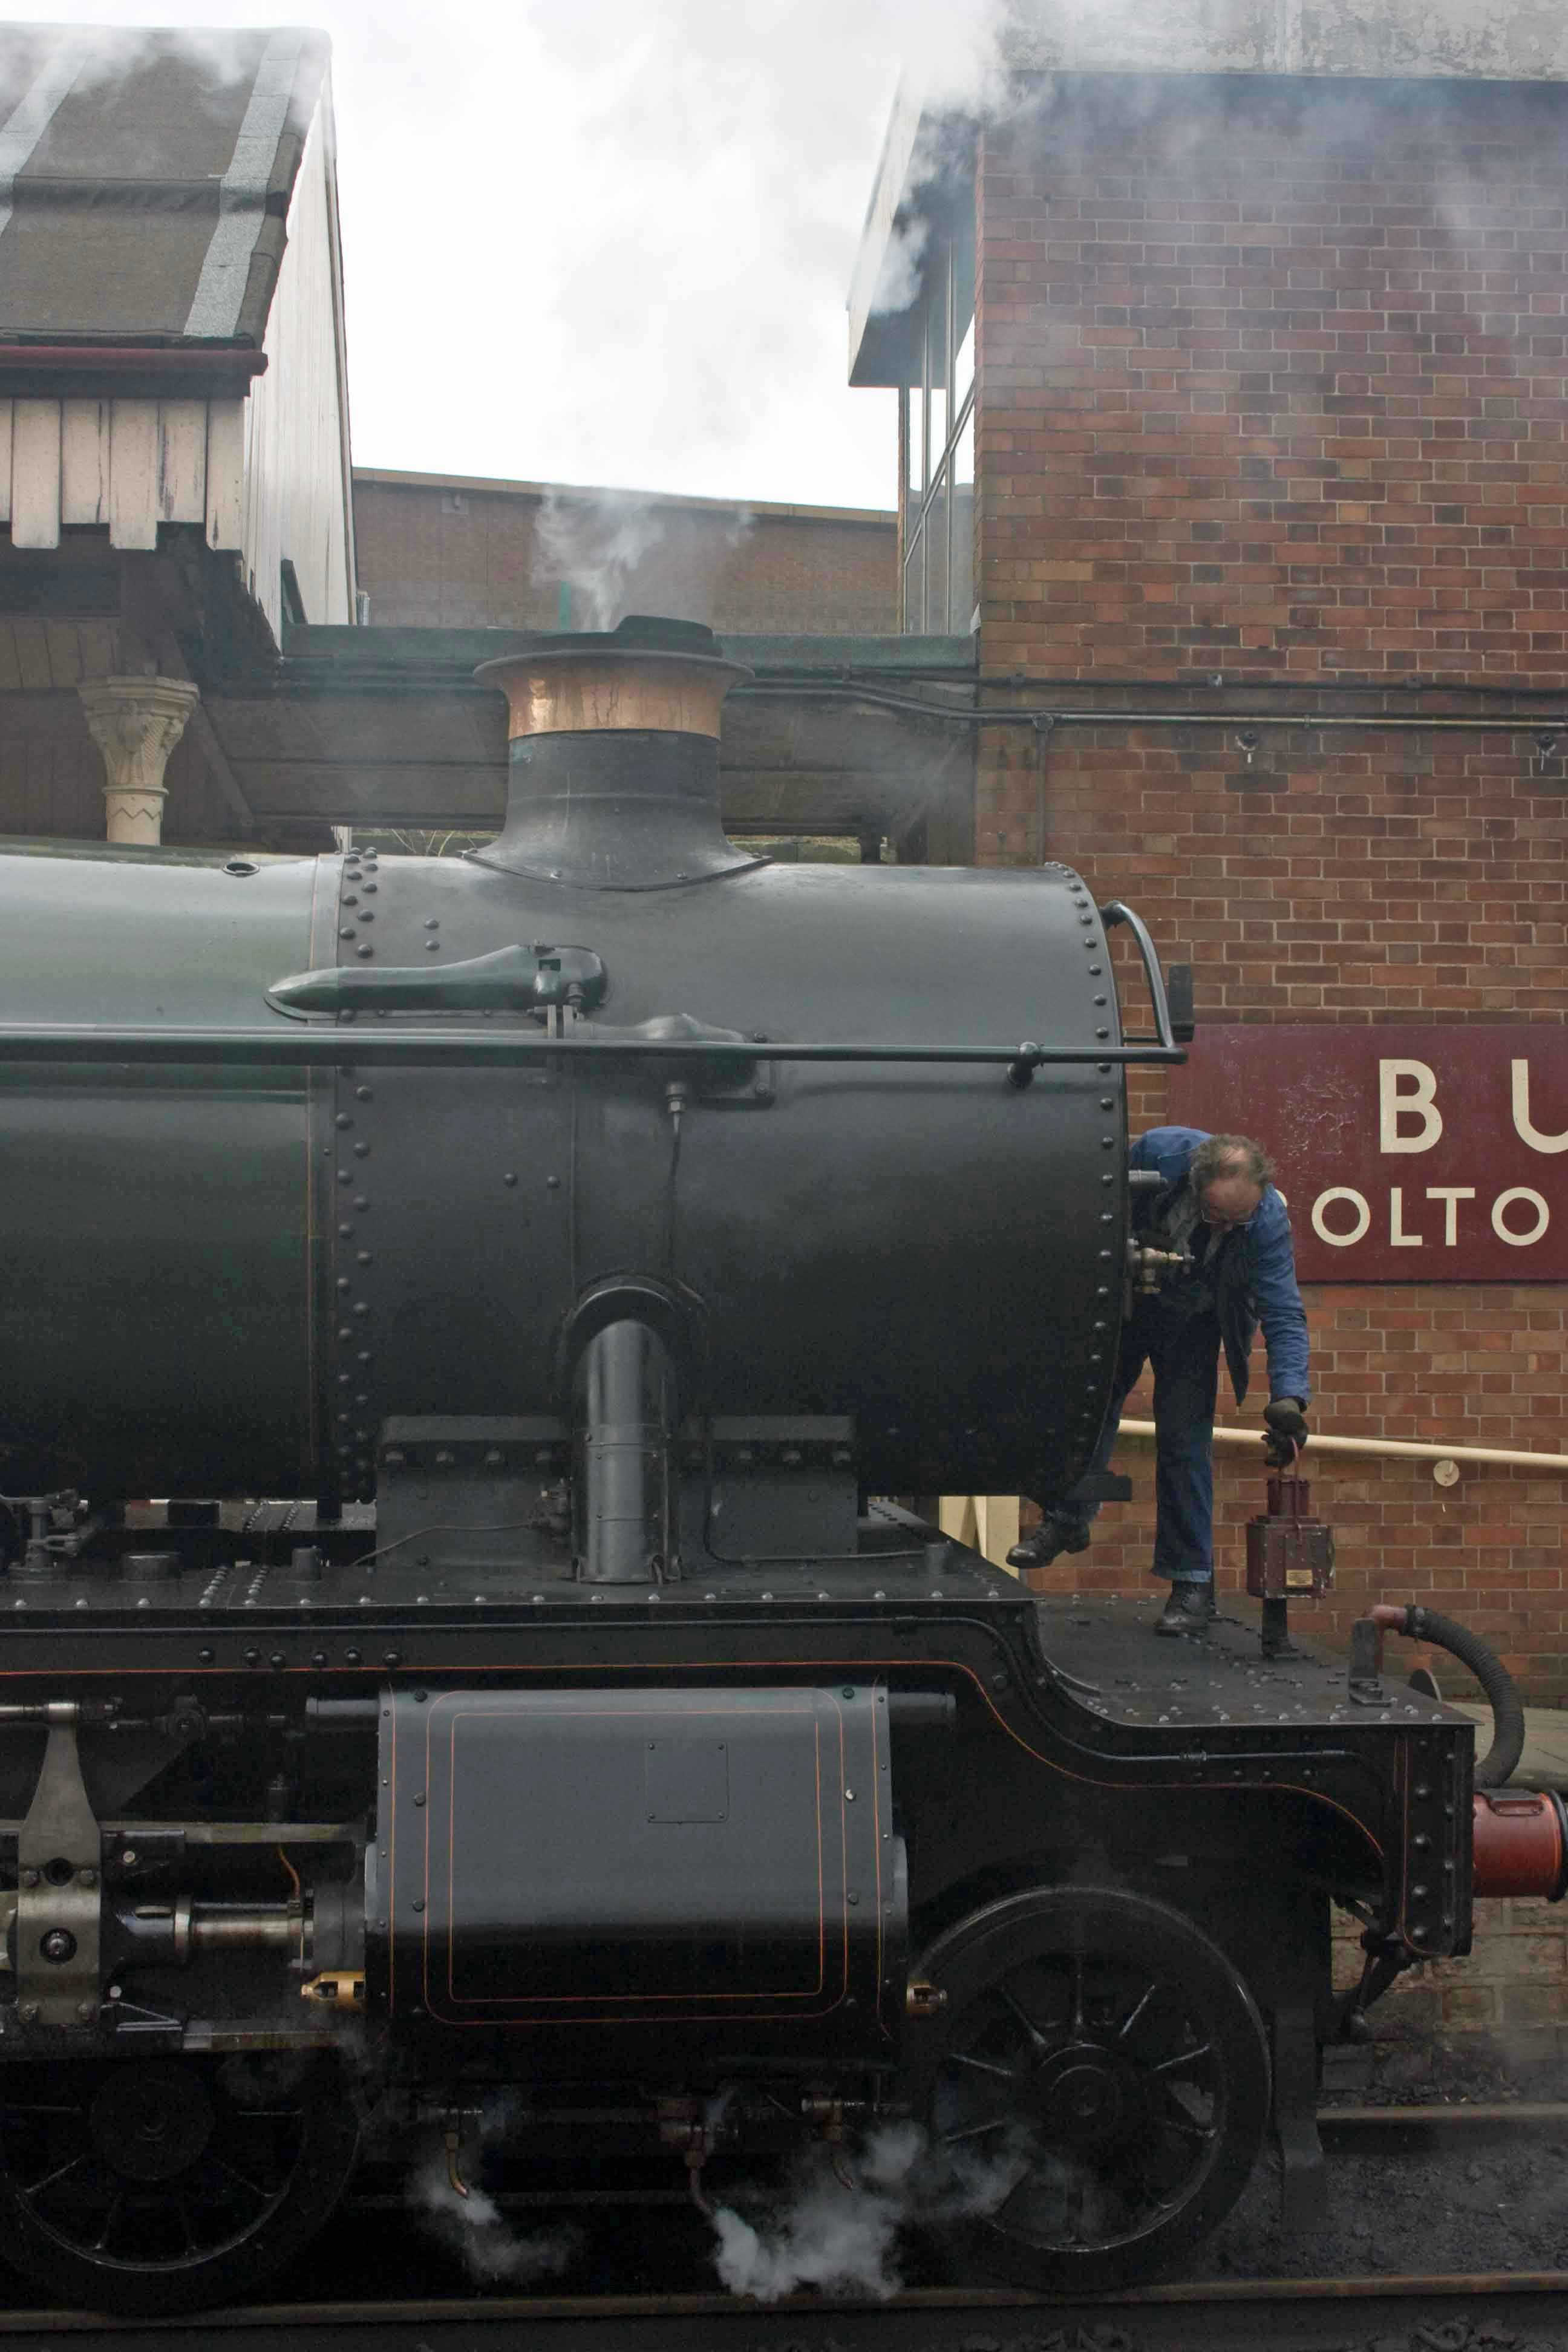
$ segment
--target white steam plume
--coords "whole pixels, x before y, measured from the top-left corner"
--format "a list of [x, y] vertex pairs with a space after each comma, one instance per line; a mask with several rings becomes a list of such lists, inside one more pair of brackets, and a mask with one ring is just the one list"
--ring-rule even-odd
[[608, 629], [630, 609], [693, 621], [710, 622], [714, 588], [727, 561], [752, 527], [746, 509], [687, 508], [641, 492], [603, 489], [551, 489], [542, 502], [535, 526], [534, 577], [564, 584], [571, 591], [572, 624], [578, 628]]
[[896, 314], [908, 309], [920, 292], [923, 257], [930, 240], [930, 226], [923, 217], [918, 215], [895, 224], [889, 239], [870, 307], [872, 316]]
[[522, 2235], [511, 2230], [492, 2198], [473, 2187], [464, 2198], [448, 2180], [444, 2150], [437, 2149], [415, 2171], [410, 2187], [414, 2200], [437, 2238], [458, 2254], [470, 2276], [482, 2283], [522, 2283], [560, 2273], [574, 2258], [579, 2241], [569, 2230]]
[[[458, 2189], [444, 2140], [433, 2144], [416, 2164], [408, 2180], [409, 2200], [437, 2239], [458, 2255], [470, 2276], [479, 2282], [520, 2284], [561, 2273], [580, 2252], [580, 2233], [567, 2226], [521, 2234], [510, 2227], [494, 2199], [469, 2181]], [[458, 2152], [458, 2178], [463, 2179], [462, 2164], [505, 2137], [515, 2111], [515, 2101], [504, 2094], [485, 2106], [476, 2133]]]
[[853, 2158], [815, 2147], [797, 2164], [784, 2198], [759, 2227], [728, 2206], [715, 2210], [715, 2264], [722, 2283], [731, 2293], [768, 2304], [804, 2287], [887, 2300], [901, 2287], [899, 2237], [905, 2229], [950, 2223], [995, 2210], [1030, 2168], [1026, 2140], [1022, 2135], [992, 2160], [933, 2147], [921, 2126], [907, 2121], [872, 2133]]

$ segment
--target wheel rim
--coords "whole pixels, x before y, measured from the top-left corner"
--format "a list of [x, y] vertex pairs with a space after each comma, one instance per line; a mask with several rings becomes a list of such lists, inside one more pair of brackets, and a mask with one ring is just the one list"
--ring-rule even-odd
[[1066, 1889], [1011, 1899], [963, 1924], [921, 1966], [949, 1994], [949, 2009], [930, 2059], [926, 2114], [955, 2186], [955, 2201], [992, 2248], [1052, 2273], [1131, 2278], [1201, 2236], [1226, 2211], [1249, 2174], [1268, 2113], [1268, 2069], [1263, 2032], [1250, 1997], [1223, 1953], [1177, 1913], [1136, 1896]]
[[240, 2059], [200, 2068], [177, 2060], [131, 2062], [77, 2071], [53, 2070], [4, 2084], [0, 2149], [7, 2196], [28, 2234], [102, 2273], [152, 2279], [216, 2270], [269, 2228], [296, 2185], [322, 2090], [317, 2073], [296, 2063]]

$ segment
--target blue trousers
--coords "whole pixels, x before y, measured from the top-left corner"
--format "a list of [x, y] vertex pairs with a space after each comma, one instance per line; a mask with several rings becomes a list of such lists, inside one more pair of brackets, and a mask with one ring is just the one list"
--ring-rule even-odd
[[1209, 1580], [1213, 1575], [1213, 1477], [1212, 1444], [1221, 1336], [1217, 1319], [1211, 1312], [1182, 1313], [1157, 1298], [1138, 1301], [1123, 1332], [1112, 1402], [1092, 1466], [1099, 1471], [1108, 1467], [1125, 1400], [1148, 1364], [1153, 1371], [1156, 1438], [1156, 1532], [1152, 1574], [1174, 1583]]

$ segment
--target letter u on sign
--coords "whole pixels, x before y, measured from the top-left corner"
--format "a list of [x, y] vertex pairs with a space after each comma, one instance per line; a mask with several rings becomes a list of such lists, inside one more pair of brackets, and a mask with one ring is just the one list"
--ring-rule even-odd
[[1532, 1125], [1530, 1114], [1530, 1068], [1527, 1059], [1512, 1059], [1511, 1064], [1511, 1104], [1513, 1125], [1520, 1138], [1533, 1150], [1545, 1154], [1557, 1154], [1568, 1150], [1568, 1129], [1554, 1135], [1542, 1133]]

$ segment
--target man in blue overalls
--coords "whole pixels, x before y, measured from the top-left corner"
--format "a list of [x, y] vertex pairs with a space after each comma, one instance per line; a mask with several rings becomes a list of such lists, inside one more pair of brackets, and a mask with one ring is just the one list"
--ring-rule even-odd
[[[1289, 1222], [1265, 1151], [1248, 1139], [1168, 1126], [1154, 1129], [1132, 1145], [1129, 1166], [1160, 1175], [1161, 1189], [1136, 1196], [1138, 1238], [1184, 1261], [1154, 1296], [1138, 1297], [1123, 1331], [1112, 1401], [1092, 1467], [1101, 1472], [1109, 1463], [1124, 1401], [1148, 1363], [1153, 1370], [1156, 1437], [1156, 1530], [1152, 1574], [1171, 1581], [1171, 1596], [1154, 1627], [1161, 1634], [1200, 1633], [1214, 1614], [1212, 1433], [1222, 1345], [1238, 1406], [1246, 1398], [1251, 1342], [1260, 1323], [1265, 1336], [1270, 1398], [1263, 1417], [1270, 1436], [1269, 1460], [1285, 1460], [1307, 1437], [1309, 1343], [1305, 1314], [1296, 1281]], [[1039, 1528], [1009, 1551], [1009, 1564], [1027, 1568], [1086, 1548], [1096, 1507], [1063, 1502], [1047, 1510]]]

